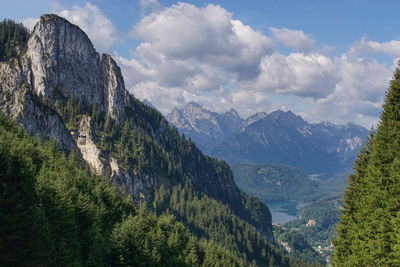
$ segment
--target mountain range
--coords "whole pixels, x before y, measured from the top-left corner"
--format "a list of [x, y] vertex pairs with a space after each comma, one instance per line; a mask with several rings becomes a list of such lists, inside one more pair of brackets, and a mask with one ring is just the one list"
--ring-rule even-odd
[[290, 111], [284, 111], [278, 110], [271, 113], [259, 112], [245, 119], [241, 118], [234, 109], [223, 113], [212, 112], [191, 101], [182, 109], [174, 108], [166, 117], [168, 121], [176, 127], [182, 133], [189, 137], [207, 154], [225, 160], [229, 163], [269, 163], [293, 166], [307, 174], [329, 175], [340, 174], [348, 172], [359, 150], [370, 132], [362, 126], [352, 123], [337, 125], [329, 122], [309, 123], [299, 116]]

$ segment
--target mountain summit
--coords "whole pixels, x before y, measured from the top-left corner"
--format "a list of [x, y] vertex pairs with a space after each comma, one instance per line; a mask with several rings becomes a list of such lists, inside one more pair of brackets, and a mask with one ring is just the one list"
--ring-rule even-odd
[[179, 129], [183, 133], [187, 136], [191, 137], [203, 151], [207, 151], [239, 130], [243, 120], [239, 115], [236, 110], [232, 109], [231, 110], [221, 114], [205, 109], [200, 105], [194, 102], [189, 102], [182, 110], [175, 108], [165, 117], [168, 121]]

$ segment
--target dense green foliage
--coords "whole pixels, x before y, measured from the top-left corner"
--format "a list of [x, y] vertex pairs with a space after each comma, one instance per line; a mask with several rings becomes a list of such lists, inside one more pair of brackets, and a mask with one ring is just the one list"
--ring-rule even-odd
[[[341, 202], [337, 199], [329, 199], [320, 201], [301, 207], [297, 213], [299, 219], [286, 223], [285, 227], [292, 229], [295, 229], [303, 234], [308, 242], [314, 247], [326, 247], [330, 246], [331, 240], [334, 236], [335, 232], [335, 226], [339, 219], [339, 207]], [[307, 227], [307, 222], [309, 224]]]
[[229, 208], [228, 206], [208, 197], [207, 195], [194, 191], [187, 184], [184, 186], [177, 185], [171, 189], [167, 189], [163, 186], [155, 193], [154, 206], [158, 214], [162, 214], [166, 212], [175, 215], [177, 219], [183, 221], [189, 228], [194, 233], [198, 236], [208, 240], [212, 240], [237, 253], [247, 260], [253, 260], [258, 266], [304, 266], [304, 262], [285, 256], [282, 250], [278, 249], [262, 237], [258, 230], [253, 226], [237, 217]]
[[334, 257], [334, 265], [339, 266], [400, 266], [400, 260], [400, 157], [400, 67], [395, 70], [385, 101], [376, 133], [372, 133], [368, 143], [359, 154], [358, 158], [354, 165], [354, 174], [349, 176], [348, 186], [345, 192], [343, 200], [344, 204], [341, 217], [337, 229], [338, 234], [333, 243], [335, 248]]
[[30, 34], [28, 29], [27, 29], [20, 23], [16, 23], [12, 20], [8, 20], [4, 19], [0, 24], [0, 61], [4, 61], [17, 56], [19, 53], [19, 51], [23, 51], [25, 49], [28, 38]]
[[172, 215], [165, 215], [158, 218], [149, 210], [141, 209], [138, 214], [131, 199], [120, 194], [115, 187], [111, 186], [108, 179], [91, 174], [88, 170], [76, 167], [85, 165], [77, 157], [76, 152], [72, 152], [67, 160], [63, 153], [59, 152], [54, 143], [42, 145], [40, 141], [30, 138], [10, 120], [0, 114], [0, 195], [0, 266], [159, 266], [163, 265], [190, 266], [243, 266], [244, 264], [235, 254], [211, 242], [199, 241], [186, 230], [182, 223], [177, 223]]
[[315, 250], [313, 248], [309, 243], [301, 232], [296, 229], [290, 229], [280, 226], [274, 226], [274, 237], [280, 244], [284, 244], [286, 246], [290, 249], [289, 255], [298, 258], [300, 258], [311, 264], [312, 263], [318, 263], [322, 265], [326, 262], [324, 258]]
[[289, 201], [293, 200], [297, 201], [312, 200], [312, 198], [316, 198], [321, 194], [317, 183], [306, 176], [297, 169], [293, 167], [284, 166], [272, 164], [259, 164], [255, 165], [251, 164], [237, 164], [231, 166], [236, 184], [244, 191], [257, 197], [264, 202], [277, 201]]
[[[339, 220], [339, 210], [341, 203], [338, 197], [334, 198], [322, 200], [302, 206], [296, 213], [298, 219], [289, 222], [281, 226], [274, 227], [274, 237], [279, 242], [289, 242], [290, 240], [306, 244], [303, 249], [296, 249], [292, 246], [290, 246], [293, 250], [290, 255], [305, 259], [310, 262], [312, 261], [322, 263], [322, 256], [324, 259], [329, 259], [332, 251], [331, 241], [335, 235], [335, 229], [336, 225]], [[317, 249], [319, 253], [315, 253]]]

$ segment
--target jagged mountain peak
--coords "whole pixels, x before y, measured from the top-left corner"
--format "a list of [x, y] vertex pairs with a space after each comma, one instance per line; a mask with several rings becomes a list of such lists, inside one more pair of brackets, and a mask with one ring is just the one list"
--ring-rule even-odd
[[185, 107], [191, 107], [202, 108], [203, 109], [202, 105], [200, 105], [200, 104], [193, 101], [189, 101], [191, 102], [187, 103]]
[[243, 120], [239, 115], [236, 110], [232, 109], [223, 113], [219, 113], [208, 110], [201, 105], [195, 102], [190, 102], [181, 109], [175, 108], [166, 116], [167, 120], [179, 129], [183, 134], [190, 136], [195, 140], [197, 145], [205, 152], [209, 148], [225, 138], [229, 137], [234, 132], [238, 131]]
[[248, 126], [257, 121], [264, 118], [268, 115], [266, 112], [258, 112], [253, 115], [250, 116], [244, 120], [241, 126], [242, 128], [243, 129]]
[[286, 120], [299, 121], [304, 122], [304, 121], [301, 116], [299, 116], [293, 113], [293, 112], [289, 110], [287, 111], [277, 110], [272, 112], [266, 117], [280, 120]]
[[27, 80], [36, 95], [44, 99], [56, 100], [60, 96], [66, 98], [73, 96], [78, 98], [87, 105], [92, 105], [95, 101], [101, 110], [110, 113], [111, 117], [119, 122], [123, 122], [125, 117], [124, 108], [124, 103], [127, 99], [128, 93], [125, 89], [124, 81], [120, 69], [109, 54], [104, 54], [100, 57], [86, 33], [77, 26], [71, 23], [65, 19], [56, 15], [50, 14], [41, 16], [32, 33], [28, 41], [27, 50], [25, 55]]
[[233, 117], [240, 118], [241, 118], [238, 112], [233, 108], [230, 109], [230, 110], [223, 113], [225, 115], [229, 115]]

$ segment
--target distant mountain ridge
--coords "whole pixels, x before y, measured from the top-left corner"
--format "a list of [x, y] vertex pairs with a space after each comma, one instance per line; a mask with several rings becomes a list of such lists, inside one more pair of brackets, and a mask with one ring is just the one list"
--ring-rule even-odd
[[174, 108], [170, 113], [166, 115], [166, 119], [171, 123], [178, 128], [179, 131], [193, 139], [196, 143], [203, 151], [207, 151], [220, 142], [228, 138], [234, 133], [238, 132], [244, 120], [239, 115], [236, 110], [232, 109], [221, 114], [204, 109], [202, 106], [194, 102], [190, 102], [182, 109]]
[[174, 108], [171, 113], [166, 116], [167, 120], [175, 126], [182, 133], [193, 139], [198, 146], [206, 153], [224, 160], [230, 163], [269, 163], [286, 165], [296, 167], [307, 174], [325, 174], [330, 175], [349, 171], [356, 155], [369, 134], [368, 130], [361, 126], [353, 123], [349, 123], [345, 125], [337, 125], [329, 122], [309, 123], [299, 116], [290, 111], [284, 111], [278, 110], [271, 113], [259, 112], [245, 119], [241, 118], [234, 109], [221, 114], [207, 110], [198, 104], [191, 102], [181, 110]]

